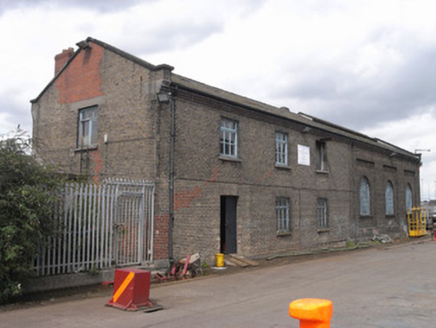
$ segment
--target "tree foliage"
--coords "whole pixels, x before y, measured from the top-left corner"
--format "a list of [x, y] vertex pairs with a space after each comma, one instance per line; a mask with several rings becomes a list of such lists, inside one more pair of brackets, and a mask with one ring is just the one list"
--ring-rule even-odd
[[47, 236], [53, 235], [56, 230], [53, 219], [57, 201], [56, 188], [63, 180], [62, 175], [58, 174], [54, 167], [40, 165], [35, 157], [29, 154], [31, 140], [20, 135], [0, 140], [0, 301], [21, 293], [21, 284], [33, 274], [33, 264], [39, 249], [43, 247]]

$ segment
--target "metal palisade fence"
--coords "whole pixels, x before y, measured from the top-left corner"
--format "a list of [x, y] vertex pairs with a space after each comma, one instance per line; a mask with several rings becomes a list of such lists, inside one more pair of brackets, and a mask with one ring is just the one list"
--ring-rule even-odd
[[67, 183], [60, 191], [60, 202], [55, 220], [59, 227], [58, 233], [47, 241], [46, 247], [40, 249], [40, 254], [35, 262], [35, 268], [38, 275], [53, 275], [105, 269], [114, 266], [142, 265], [153, 260], [153, 218], [154, 184], [149, 182], [117, 179], [111, 179], [99, 184]]

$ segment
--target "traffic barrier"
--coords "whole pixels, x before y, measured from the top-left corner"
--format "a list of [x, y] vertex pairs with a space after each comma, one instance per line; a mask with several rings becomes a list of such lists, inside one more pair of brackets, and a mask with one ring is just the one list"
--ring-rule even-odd
[[408, 223], [409, 237], [420, 237], [426, 235], [426, 229], [427, 215], [426, 211], [422, 209], [419, 207], [413, 207], [412, 209], [408, 210], [407, 215], [408, 213]]
[[124, 269], [115, 269], [114, 290], [113, 297], [105, 305], [125, 310], [135, 311], [143, 307], [151, 307], [154, 305], [150, 302], [149, 298], [151, 275], [150, 271], [147, 271], [134, 268], [128, 268]]
[[323, 299], [317, 299], [307, 298], [293, 301], [289, 305], [289, 315], [294, 318], [300, 320], [300, 328], [330, 328], [330, 322], [332, 317], [333, 309], [332, 301]]

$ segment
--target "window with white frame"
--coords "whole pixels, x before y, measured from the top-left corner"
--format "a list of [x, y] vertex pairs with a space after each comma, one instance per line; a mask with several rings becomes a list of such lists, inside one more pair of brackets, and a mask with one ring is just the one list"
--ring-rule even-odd
[[385, 195], [385, 206], [386, 206], [385, 210], [385, 214], [388, 215], [394, 215], [394, 199], [393, 186], [391, 182], [389, 181], [388, 181], [386, 186]]
[[368, 179], [364, 176], [361, 180], [359, 189], [360, 209], [360, 215], [363, 216], [368, 216], [371, 214], [370, 207], [370, 188]]
[[220, 132], [221, 130], [220, 143], [220, 151], [221, 155], [236, 158], [238, 154], [238, 146], [237, 139], [238, 137], [237, 132], [238, 124], [236, 121], [224, 118], [221, 118], [221, 125]]
[[326, 158], [326, 143], [322, 141], [316, 141], [316, 170], [319, 171], [327, 171]]
[[277, 199], [276, 197], [276, 202], [275, 206], [277, 223], [277, 232], [280, 233], [286, 232], [290, 231], [289, 226], [289, 215], [290, 211], [289, 204], [289, 198], [279, 197]]
[[411, 210], [413, 206], [412, 191], [412, 189], [409, 183], [406, 186], [406, 208], [407, 210]]
[[287, 166], [288, 164], [288, 135], [285, 133], [276, 132], [275, 146], [276, 145], [275, 149], [276, 165]]
[[89, 147], [97, 145], [97, 105], [92, 107], [84, 108], [79, 111], [79, 125], [78, 146], [82, 148]]
[[327, 228], [328, 226], [327, 206], [327, 199], [322, 198], [318, 198], [317, 201], [317, 216], [318, 224], [320, 228]]

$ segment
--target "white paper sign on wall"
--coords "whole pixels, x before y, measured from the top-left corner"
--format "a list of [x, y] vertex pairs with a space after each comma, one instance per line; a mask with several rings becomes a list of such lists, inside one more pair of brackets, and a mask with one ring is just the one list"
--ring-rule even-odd
[[310, 166], [310, 148], [306, 146], [300, 145], [298, 145], [298, 163], [299, 165], [303, 165]]

